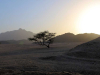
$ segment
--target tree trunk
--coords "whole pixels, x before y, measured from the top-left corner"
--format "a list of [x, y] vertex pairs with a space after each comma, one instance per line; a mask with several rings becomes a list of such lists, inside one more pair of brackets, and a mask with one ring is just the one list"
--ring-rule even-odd
[[43, 37], [43, 46], [44, 44], [44, 35]]
[[44, 44], [46, 46], [49, 48], [50, 48], [49, 43], [48, 45]]
[[50, 48], [49, 45], [49, 43], [47, 47]]

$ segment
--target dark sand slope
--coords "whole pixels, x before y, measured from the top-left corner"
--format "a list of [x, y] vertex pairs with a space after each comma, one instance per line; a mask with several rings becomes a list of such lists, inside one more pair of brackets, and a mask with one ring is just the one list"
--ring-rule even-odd
[[100, 37], [98, 37], [98, 38], [93, 40], [86, 43], [84, 43], [80, 45], [79, 45], [74, 48], [70, 50], [68, 50], [70, 51], [66, 53], [66, 55], [73, 56], [81, 58], [85, 58], [94, 59], [100, 59]]

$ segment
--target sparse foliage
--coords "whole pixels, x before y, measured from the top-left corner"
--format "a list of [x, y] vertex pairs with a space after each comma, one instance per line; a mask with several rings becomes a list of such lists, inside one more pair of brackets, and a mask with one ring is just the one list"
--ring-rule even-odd
[[44, 45], [48, 47], [49, 49], [50, 46], [49, 45], [53, 43], [55, 35], [55, 33], [50, 33], [47, 31], [43, 31], [45, 32], [41, 32], [37, 34], [32, 38], [29, 38], [30, 41], [36, 41], [34, 42], [40, 45]]

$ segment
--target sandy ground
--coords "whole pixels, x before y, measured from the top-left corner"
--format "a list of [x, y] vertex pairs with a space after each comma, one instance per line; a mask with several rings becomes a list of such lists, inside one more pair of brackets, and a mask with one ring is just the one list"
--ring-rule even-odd
[[[44, 72], [65, 72], [74, 73], [78, 73], [86, 75], [98, 75], [96, 74], [100, 75], [99, 73], [100, 67], [100, 61], [98, 60], [81, 59], [67, 56], [66, 57], [65, 53], [72, 48], [73, 48], [78, 45], [82, 43], [78, 42], [74, 43], [56, 43], [51, 45], [51, 49], [50, 47], [49, 49], [44, 46], [42, 46], [31, 44], [22, 44], [24, 45], [16, 44], [0, 44], [0, 65], [1, 71], [6, 69], [13, 70], [16, 72], [17, 70], [17, 72], [22, 71], [33, 71], [37, 72], [35, 71]], [[76, 75], [80, 75], [78, 74], [73, 74]]]

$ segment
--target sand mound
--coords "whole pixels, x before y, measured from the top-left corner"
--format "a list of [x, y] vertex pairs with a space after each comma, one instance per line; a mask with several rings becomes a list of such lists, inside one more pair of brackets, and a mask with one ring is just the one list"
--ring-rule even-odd
[[80, 57], [83, 58], [95, 58], [100, 59], [100, 37], [98, 37], [98, 38], [93, 40], [86, 43], [84, 43], [80, 45], [79, 45], [74, 48], [70, 50], [66, 53], [65, 54], [69, 56], [79, 57], [80, 59]]

